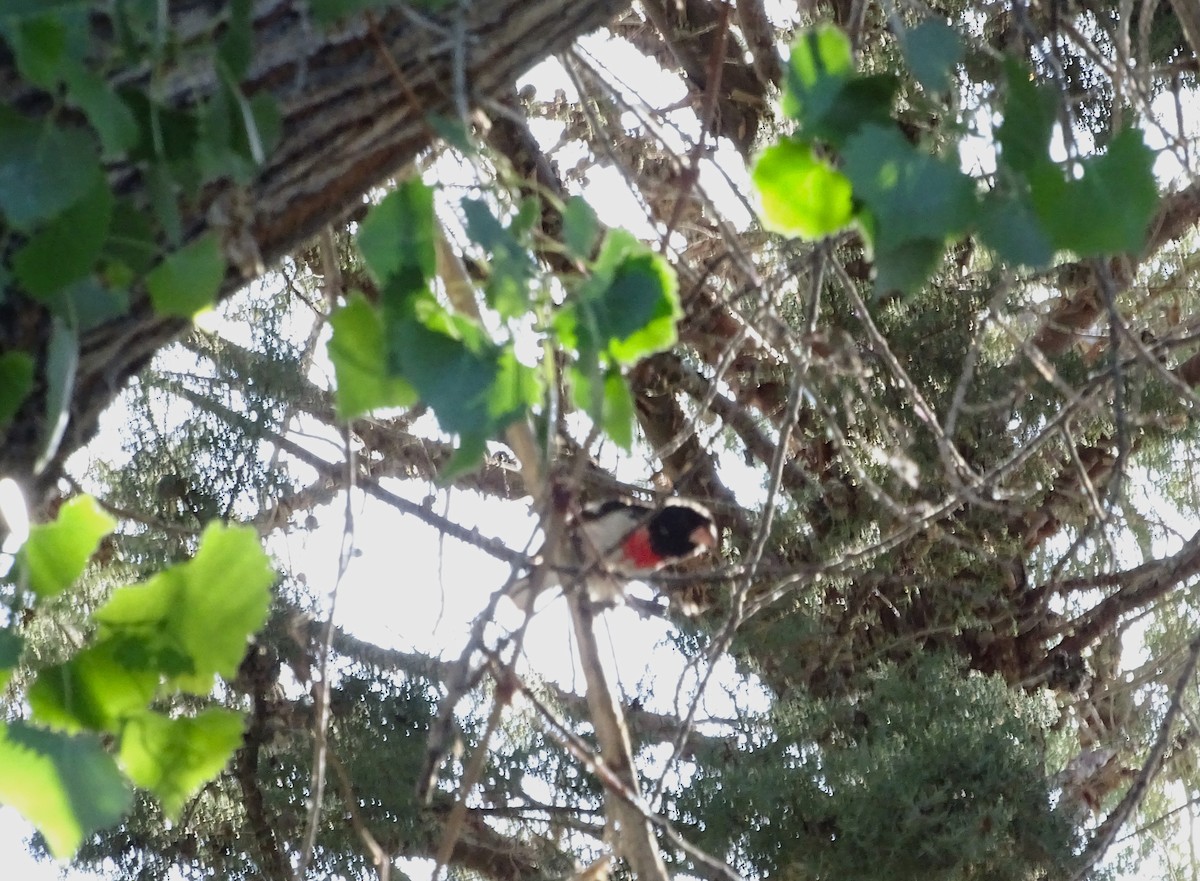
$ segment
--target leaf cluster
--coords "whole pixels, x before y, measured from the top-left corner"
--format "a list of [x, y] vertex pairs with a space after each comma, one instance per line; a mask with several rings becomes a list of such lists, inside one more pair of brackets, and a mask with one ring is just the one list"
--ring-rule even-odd
[[[786, 235], [815, 240], [854, 227], [873, 251], [876, 292], [911, 292], [923, 286], [942, 258], [947, 242], [975, 235], [1004, 262], [1038, 268], [1047, 266], [1057, 252], [1071, 252], [1080, 258], [1141, 250], [1158, 197], [1152, 170], [1154, 157], [1135, 128], [1116, 133], [1104, 153], [1063, 163], [1050, 156], [1060, 97], [1053, 89], [1033, 83], [1029, 69], [1014, 59], [1007, 61], [1001, 92], [1006, 95], [994, 136], [999, 148], [999, 168], [990, 187], [962, 172], [956, 147], [939, 156], [912, 141], [892, 117], [900, 80], [894, 75], [857, 73], [847, 36], [834, 26], [822, 26], [802, 34], [792, 47], [782, 105], [784, 113], [797, 122], [797, 132], [767, 147], [755, 161], [752, 177], [761, 200], [763, 225]], [[925, 91], [946, 90], [965, 52], [958, 35], [941, 21], [930, 20], [904, 32], [901, 42], [913, 76]]]
[[[22, 78], [23, 100], [0, 110], [0, 289], [8, 309], [31, 300], [51, 314], [58, 353], [51, 355], [44, 406], [47, 424], [56, 426], [64, 416], [74, 376], [80, 334], [127, 313], [144, 292], [159, 315], [189, 318], [212, 304], [226, 276], [227, 262], [215, 230], [195, 236], [183, 225], [184, 209], [197, 205], [205, 187], [217, 181], [248, 182], [280, 137], [280, 115], [272, 98], [265, 94], [248, 96], [241, 85], [252, 56], [251, 0], [233, 0], [218, 44], [181, 47], [153, 4], [116, 1], [103, 14], [81, 0], [51, 4], [11, 4], [0, 12], [0, 33]], [[154, 76], [122, 77], [119, 87], [111, 79], [121, 70], [154, 71], [190, 52], [212, 67], [217, 87], [208, 99], [187, 107], [170, 106], [158, 99]], [[34, 356], [23, 341], [6, 340], [0, 357], [0, 426], [10, 420], [35, 389]], [[117, 166], [146, 180], [144, 200], [115, 185], [109, 170]], [[60, 437], [49, 433], [43, 458], [52, 455]], [[36, 117], [19, 108], [47, 105], [52, 109]]]
[[[0, 776], [0, 800], [17, 808], [40, 830], [54, 856], [68, 857], [91, 832], [117, 822], [132, 805], [126, 779], [154, 794], [169, 817], [178, 817], [187, 798], [222, 769], [242, 740], [242, 715], [216, 706], [185, 715], [166, 713], [151, 706], [161, 698], [181, 694], [208, 697], [216, 676], [233, 677], [243, 656], [247, 638], [264, 623], [274, 575], [253, 531], [213, 525], [205, 532], [194, 559], [160, 571], [144, 583], [120, 588], [90, 616], [96, 632], [90, 643], [63, 662], [39, 669], [27, 695], [32, 722], [12, 721], [0, 727], [0, 752], [6, 772]], [[35, 599], [44, 601], [70, 588], [115, 522], [88, 497], [79, 496], [63, 505], [55, 522], [33, 528], [20, 553], [18, 574]], [[21, 662], [22, 638], [9, 628], [0, 637], [0, 671], [6, 680]], [[113, 742], [115, 757], [103, 744]]]
[[355, 291], [331, 318], [334, 333], [328, 349], [336, 371], [339, 415], [349, 419], [374, 408], [410, 406], [420, 401], [433, 409], [442, 430], [459, 438], [459, 449], [443, 475], [444, 480], [478, 463], [487, 442], [513, 422], [548, 408], [545, 399], [552, 360], [540, 370], [518, 359], [517, 344], [534, 334], [541, 350], [567, 356], [566, 382], [576, 405], [625, 450], [633, 441], [633, 403], [622, 369], [675, 341], [675, 324], [681, 314], [674, 274], [665, 260], [622, 229], [608, 232], [594, 260], [590, 258], [599, 236], [599, 223], [584, 201], [572, 199], [564, 210], [565, 251], [582, 268], [579, 277], [561, 280], [569, 286], [564, 302], [554, 307], [539, 281], [530, 245], [537, 204], [526, 202], [507, 225], [500, 221], [485, 202], [470, 197], [462, 201], [468, 237], [486, 253], [483, 291], [488, 315], [476, 316], [477, 305], [446, 305], [437, 292], [439, 223], [434, 213], [434, 191], [418, 180], [405, 181], [373, 208], [360, 227], [357, 244], [378, 287], [378, 303]]

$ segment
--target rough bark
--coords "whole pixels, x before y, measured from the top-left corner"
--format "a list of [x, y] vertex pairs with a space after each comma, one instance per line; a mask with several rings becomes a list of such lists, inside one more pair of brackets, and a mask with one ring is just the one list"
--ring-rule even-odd
[[[283, 139], [247, 188], [222, 183], [208, 187], [198, 202], [185, 208], [182, 225], [188, 241], [213, 228], [231, 240], [230, 224], [251, 237], [267, 266], [289, 253], [325, 225], [349, 215], [370, 188], [380, 184], [429, 146], [434, 135], [427, 121], [430, 113], [456, 117], [463, 101], [472, 104], [510, 89], [515, 79], [532, 65], [618, 14], [628, 0], [483, 0], [463, 5], [460, 25], [456, 6], [415, 19], [398, 10], [354, 16], [322, 32], [309, 18], [301, 0], [260, 0], [254, 4], [255, 55], [243, 86], [248, 95], [268, 92], [278, 101], [283, 118]], [[27, 491], [36, 504], [51, 490], [64, 458], [93, 436], [99, 415], [134, 373], [187, 326], [184, 321], [155, 315], [143, 292], [134, 291], [129, 313], [91, 330], [81, 340], [79, 364], [64, 441], [40, 476], [31, 474], [46, 437], [44, 394], [36, 390], [0, 440], [0, 474], [28, 477]], [[10, 300], [0, 311], [0, 348], [44, 353], [50, 321], [39, 306]], [[170, 14], [183, 47], [213, 40], [223, 31], [227, 4], [210, 0], [171, 3]], [[156, 93], [177, 107], [203, 100], [219, 86], [213, 63], [196, 63], [195, 59], [156, 79]], [[50, 101], [17, 78], [11, 57], [0, 57], [0, 93], [5, 103], [32, 115], [51, 111]], [[119, 192], [137, 197], [146, 185], [137, 167], [116, 162], [110, 176]], [[231, 269], [222, 287], [226, 295], [246, 280]], [[144, 79], [148, 72], [121, 71], [122, 81]]]

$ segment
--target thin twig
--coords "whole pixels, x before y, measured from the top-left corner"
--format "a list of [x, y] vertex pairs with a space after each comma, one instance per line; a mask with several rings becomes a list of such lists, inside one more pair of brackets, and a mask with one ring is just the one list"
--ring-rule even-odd
[[343, 427], [346, 476], [345, 504], [343, 511], [344, 523], [336, 577], [329, 595], [328, 615], [322, 639], [319, 669], [320, 683], [314, 690], [315, 710], [313, 765], [310, 780], [310, 800], [303, 843], [294, 875], [297, 881], [303, 881], [311, 860], [322, 810], [326, 779], [327, 735], [330, 713], [331, 676], [329, 665], [335, 628], [334, 624], [337, 598], [344, 576], [353, 557], [355, 533], [353, 502], [355, 483], [355, 458], [348, 427]]

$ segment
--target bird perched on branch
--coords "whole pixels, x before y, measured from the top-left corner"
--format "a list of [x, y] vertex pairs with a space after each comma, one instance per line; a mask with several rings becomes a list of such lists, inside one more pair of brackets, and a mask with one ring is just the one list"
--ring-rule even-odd
[[[587, 581], [589, 598], [598, 602], [611, 602], [623, 596], [625, 584], [671, 564], [712, 550], [718, 543], [717, 523], [707, 508], [691, 500], [670, 497], [658, 507], [623, 499], [615, 499], [589, 505], [565, 523], [565, 535], [554, 553], [547, 553], [544, 572], [532, 574], [516, 581], [508, 590], [507, 595], [522, 611], [529, 611], [538, 591], [572, 584], [577, 577]], [[535, 590], [538, 574], [542, 580]]]

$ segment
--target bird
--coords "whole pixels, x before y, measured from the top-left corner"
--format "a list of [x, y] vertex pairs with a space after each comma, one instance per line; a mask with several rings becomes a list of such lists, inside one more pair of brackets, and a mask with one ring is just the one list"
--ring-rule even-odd
[[556, 552], [546, 555], [547, 564], [539, 589], [536, 593], [532, 574], [516, 580], [506, 591], [510, 600], [522, 611], [530, 612], [537, 592], [572, 584], [572, 570], [587, 581], [589, 599], [598, 603], [611, 603], [622, 599], [626, 584], [669, 565], [714, 550], [719, 542], [716, 520], [706, 507], [689, 499], [671, 496], [658, 507], [624, 498], [609, 499], [585, 506], [565, 523], [565, 535]]

